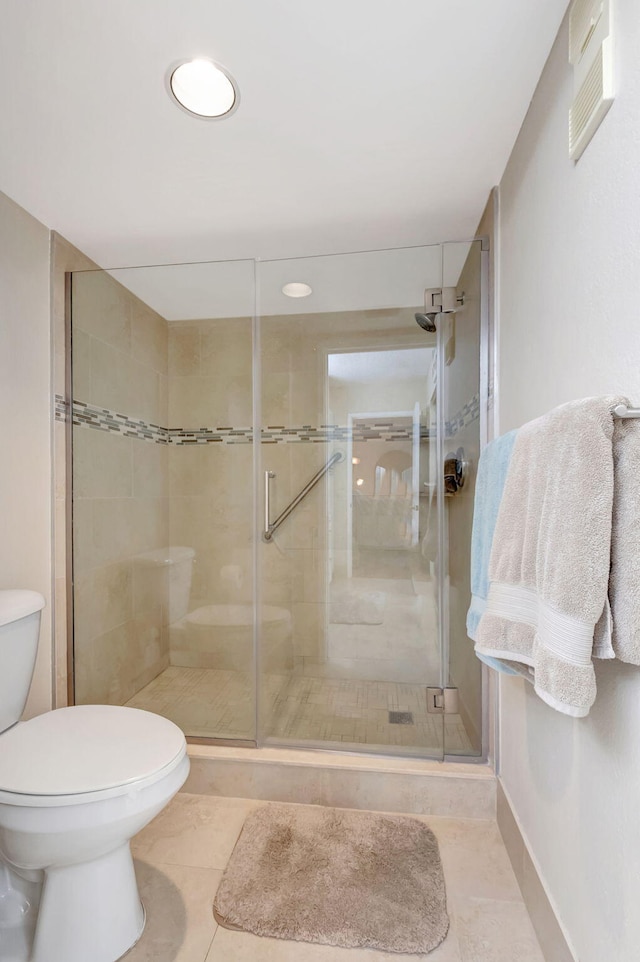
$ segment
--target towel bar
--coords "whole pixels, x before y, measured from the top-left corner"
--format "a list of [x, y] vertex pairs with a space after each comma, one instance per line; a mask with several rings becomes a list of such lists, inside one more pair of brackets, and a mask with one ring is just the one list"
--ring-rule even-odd
[[624, 404], [620, 404], [612, 409], [612, 413], [615, 418], [627, 419], [634, 418], [640, 418], [640, 408], [629, 408]]

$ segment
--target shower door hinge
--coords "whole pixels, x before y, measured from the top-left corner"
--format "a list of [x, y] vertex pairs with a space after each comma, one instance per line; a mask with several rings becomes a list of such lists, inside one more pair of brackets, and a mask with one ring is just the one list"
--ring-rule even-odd
[[458, 294], [456, 287], [442, 287], [425, 289], [425, 309], [428, 311], [436, 310], [443, 313], [455, 312], [464, 302], [464, 293]]
[[458, 689], [453, 687], [444, 689], [440, 688], [429, 687], [427, 690], [427, 709], [428, 713], [446, 714], [457, 714], [459, 710]]

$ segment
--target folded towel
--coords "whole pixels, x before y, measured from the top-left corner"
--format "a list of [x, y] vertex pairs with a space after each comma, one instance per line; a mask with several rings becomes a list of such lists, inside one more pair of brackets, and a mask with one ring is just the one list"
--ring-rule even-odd
[[614, 469], [614, 493], [609, 591], [613, 625], [613, 651], [619, 660], [640, 666], [640, 419], [615, 421], [613, 441]]
[[606, 636], [612, 622], [607, 616], [614, 480], [612, 440], [614, 425], [611, 409], [626, 400], [617, 396], [573, 401], [522, 427], [517, 433], [494, 534], [489, 569], [490, 585], [486, 607], [476, 631], [476, 651], [482, 655], [519, 662], [534, 668], [536, 693], [555, 709], [575, 717], [586, 716], [597, 692], [592, 657], [596, 627], [599, 622], [598, 648], [603, 654], [611, 647]]
[[[489, 562], [495, 527], [517, 431], [513, 430], [489, 443], [483, 451], [479, 461], [476, 481], [471, 546], [471, 587], [472, 597], [466, 620], [467, 635], [475, 641], [478, 624], [485, 609], [489, 588]], [[479, 658], [490, 667], [506, 674], [517, 674], [518, 672], [497, 659], [477, 653]]]

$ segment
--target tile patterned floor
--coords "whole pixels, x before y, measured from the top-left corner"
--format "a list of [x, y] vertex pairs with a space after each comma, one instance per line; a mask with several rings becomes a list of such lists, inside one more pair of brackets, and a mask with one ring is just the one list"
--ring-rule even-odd
[[[396, 746], [437, 751], [442, 745], [444, 733], [448, 752], [472, 753], [472, 746], [459, 715], [444, 716], [426, 713], [426, 687], [399, 683], [295, 676], [278, 693], [273, 704], [269, 734], [276, 738], [344, 743], [373, 746]], [[389, 715], [392, 711], [413, 713], [413, 724], [390, 723]]]
[[[336, 743], [356, 746], [398, 747], [437, 754], [442, 751], [443, 735], [447, 753], [471, 754], [472, 746], [459, 715], [440, 716], [427, 713], [425, 686], [293, 674], [289, 676], [268, 675], [264, 682], [266, 734], [277, 739]], [[189, 735], [244, 739], [254, 739], [254, 697], [252, 679], [250, 673], [210, 669], [169, 667], [127, 702], [128, 706], [150, 710], [170, 718]], [[394, 724], [389, 721], [389, 711], [412, 712], [414, 724]]]
[[427, 956], [399, 955], [364, 949], [342, 949], [315, 944], [262, 938], [217, 927], [212, 912], [213, 897], [248, 812], [267, 802], [181, 794], [131, 843], [141, 892], [147, 913], [147, 926], [141, 940], [126, 956], [127, 962], [419, 962], [544, 962], [497, 826], [493, 821], [418, 816], [432, 828], [439, 841], [445, 876], [451, 930], [443, 944]]
[[236, 739], [255, 739], [255, 695], [252, 675], [247, 672], [198, 668], [169, 667], [154, 679], [126, 703], [129, 707], [140, 708], [155, 712], [174, 721], [187, 735]]

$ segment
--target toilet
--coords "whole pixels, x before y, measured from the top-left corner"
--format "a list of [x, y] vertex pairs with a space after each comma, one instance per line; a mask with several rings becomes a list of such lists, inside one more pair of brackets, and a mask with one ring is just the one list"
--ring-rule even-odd
[[136, 594], [147, 607], [161, 606], [163, 625], [169, 626], [183, 618], [188, 612], [191, 589], [193, 566], [195, 562], [195, 549], [183, 546], [170, 546], [139, 554], [134, 559], [134, 580]]
[[0, 960], [14, 962], [114, 962], [127, 952], [142, 935], [146, 916], [137, 889], [129, 843], [131, 838], [162, 810], [186, 780], [189, 770], [184, 734], [173, 722], [148, 712], [124, 707], [101, 705], [60, 708], [20, 723], [33, 674], [44, 597], [29, 590], [0, 591]]

